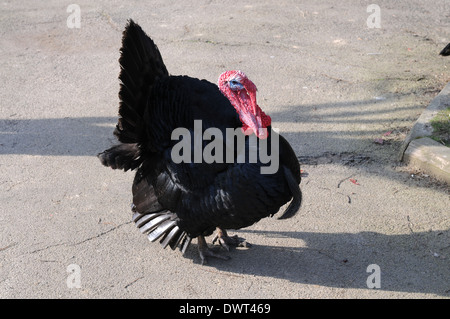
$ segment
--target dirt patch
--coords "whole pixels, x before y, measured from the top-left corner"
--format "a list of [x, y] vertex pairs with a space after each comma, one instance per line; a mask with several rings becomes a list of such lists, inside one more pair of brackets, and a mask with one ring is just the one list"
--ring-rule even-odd
[[367, 164], [373, 160], [369, 156], [358, 154], [351, 152], [342, 152], [340, 153], [326, 152], [322, 154], [315, 156], [299, 156], [298, 159], [300, 164], [309, 165], [313, 165], [328, 164], [337, 163], [348, 166], [353, 166]]

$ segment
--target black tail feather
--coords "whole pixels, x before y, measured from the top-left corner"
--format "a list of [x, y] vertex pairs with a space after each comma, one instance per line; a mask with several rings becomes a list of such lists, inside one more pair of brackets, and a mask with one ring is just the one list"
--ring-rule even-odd
[[283, 166], [284, 173], [290, 189], [293, 196], [293, 198], [287, 209], [284, 212], [278, 219], [286, 219], [294, 216], [300, 208], [302, 199], [302, 194], [298, 184], [290, 170], [287, 167]]
[[134, 211], [141, 213], [141, 214], [158, 212], [164, 209], [158, 201], [153, 185], [152, 186], [142, 174], [142, 169], [139, 169], [136, 173], [132, 188], [133, 199]]
[[103, 165], [108, 166], [114, 169], [122, 169], [126, 171], [130, 169], [132, 170], [136, 168], [140, 165], [142, 161], [140, 157], [140, 150], [137, 144], [119, 144], [108, 149], [103, 152], [98, 154], [98, 157]]
[[160, 79], [169, 75], [159, 51], [157, 47], [150, 37], [148, 37], [141, 27], [130, 19], [123, 33], [122, 41], [121, 56], [119, 60], [121, 71], [119, 77], [121, 84], [119, 94], [120, 101], [119, 110], [120, 117], [114, 133], [121, 142], [126, 143], [139, 143], [144, 146], [146, 142], [141, 139], [145, 138], [143, 120], [144, 111], [147, 105], [147, 100], [152, 88]]

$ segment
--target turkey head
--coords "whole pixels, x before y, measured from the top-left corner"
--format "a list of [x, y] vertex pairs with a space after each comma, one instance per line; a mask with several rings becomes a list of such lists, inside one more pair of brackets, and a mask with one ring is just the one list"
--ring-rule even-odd
[[225, 95], [236, 110], [243, 125], [242, 129], [245, 135], [249, 135], [254, 132], [257, 137], [263, 139], [268, 138], [268, 132], [267, 128], [271, 123], [271, 118], [262, 111], [258, 105], [256, 99], [256, 93], [257, 89], [255, 85], [243, 72], [234, 70], [232, 71], [228, 71], [221, 74], [218, 81], [218, 86], [221, 92]]

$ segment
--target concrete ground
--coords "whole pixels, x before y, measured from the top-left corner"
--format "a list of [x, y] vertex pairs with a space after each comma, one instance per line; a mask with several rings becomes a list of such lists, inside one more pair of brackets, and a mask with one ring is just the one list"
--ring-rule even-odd
[[[450, 298], [450, 200], [448, 187], [396, 161], [399, 147], [414, 123], [428, 104], [450, 80], [449, 59], [437, 54], [450, 40], [450, 5], [448, 1], [378, 1], [380, 28], [371, 28], [376, 11], [367, 10], [372, 1], [316, 1], [305, 3], [294, 1], [152, 1], [148, 3], [121, 1], [79, 1], [81, 28], [71, 28], [73, 10], [64, 1], [26, 1], [0, 2], [1, 103], [0, 124], [0, 298]], [[265, 219], [251, 227], [235, 232], [255, 245], [250, 249], [233, 249], [230, 261], [212, 260], [205, 266], [200, 266], [195, 240], [184, 257], [178, 251], [162, 250], [159, 244], [150, 244], [131, 222], [130, 197], [132, 175], [102, 167], [95, 155], [115, 142], [112, 133], [117, 117], [120, 34], [128, 18], [133, 18], [158, 44], [169, 72], [203, 78], [215, 82], [220, 73], [228, 69], [242, 69], [257, 86], [259, 104], [292, 145], [302, 163], [304, 203], [298, 214], [290, 220]]]

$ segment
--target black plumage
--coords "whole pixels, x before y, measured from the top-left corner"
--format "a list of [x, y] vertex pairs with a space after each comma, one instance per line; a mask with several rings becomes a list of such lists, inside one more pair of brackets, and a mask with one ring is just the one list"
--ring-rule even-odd
[[440, 53], [440, 55], [445, 56], [449, 56], [450, 54], [450, 42], [445, 48], [444, 47]]
[[[102, 164], [115, 169], [137, 169], [132, 188], [133, 200], [133, 220], [141, 231], [152, 241], [160, 240], [163, 247], [180, 248], [184, 253], [192, 238], [198, 237], [202, 262], [206, 256], [216, 255], [206, 252], [203, 236], [211, 235], [217, 227], [220, 241], [225, 247], [234, 241], [226, 233], [225, 229], [237, 229], [251, 225], [260, 219], [277, 213], [281, 206], [292, 200], [281, 218], [292, 217], [301, 205], [300, 178], [300, 168], [296, 155], [287, 141], [269, 128], [268, 146], [273, 138], [279, 137], [279, 169], [273, 174], [261, 174], [261, 167], [266, 166], [259, 160], [251, 164], [247, 157], [244, 163], [220, 161], [211, 163], [201, 162], [175, 163], [170, 153], [178, 140], [172, 140], [171, 135], [174, 129], [182, 127], [193, 133], [195, 120], [202, 120], [202, 130], [217, 128], [225, 135], [226, 128], [240, 128], [242, 124], [236, 111], [228, 99], [223, 95], [214, 83], [189, 77], [169, 75], [158, 48], [136, 23], [130, 20], [123, 34], [120, 62], [121, 70], [119, 78], [121, 82], [120, 91], [119, 119], [114, 134], [121, 143], [99, 154]], [[249, 150], [250, 139], [246, 137], [245, 150]], [[233, 152], [236, 160], [237, 150]], [[192, 144], [192, 155], [195, 150]]]

